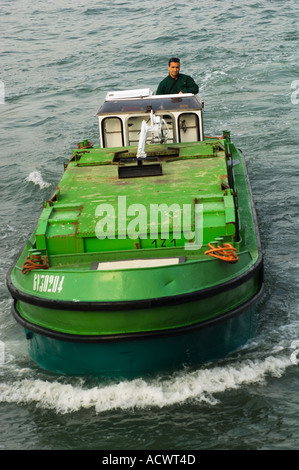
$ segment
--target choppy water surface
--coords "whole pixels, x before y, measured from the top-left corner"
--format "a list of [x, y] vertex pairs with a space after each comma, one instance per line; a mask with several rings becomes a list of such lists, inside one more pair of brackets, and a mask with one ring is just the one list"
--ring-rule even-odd
[[[299, 271], [298, 250], [299, 209], [298, 198], [298, 162], [299, 62], [298, 1], [280, 2], [276, 0], [188, 2], [164, 1], [79, 0], [67, 1], [2, 0], [0, 18], [1, 28], [1, 57], [0, 82], [5, 91], [5, 100], [0, 100], [1, 126], [0, 327], [0, 359], [5, 358], [0, 370], [0, 449], [248, 449], [299, 449], [298, 353], [299, 349], [298, 275]], [[231, 130], [233, 140], [245, 153], [259, 219], [265, 262], [265, 293], [260, 309], [259, 329], [254, 341], [229, 359], [172, 375], [114, 383], [101, 383], [91, 378], [60, 377], [40, 370], [28, 357], [23, 332], [10, 315], [11, 301], [5, 285], [5, 275], [14, 257], [38, 219], [43, 201], [51, 196], [63, 173], [63, 162], [68, 160], [76, 143], [84, 138], [97, 142], [98, 132], [95, 114], [107, 92], [118, 89], [149, 87], [155, 90], [159, 81], [167, 74], [167, 59], [173, 55], [181, 57], [182, 72], [191, 74], [200, 86], [200, 94], [205, 102], [205, 135], [220, 135], [223, 129]]]

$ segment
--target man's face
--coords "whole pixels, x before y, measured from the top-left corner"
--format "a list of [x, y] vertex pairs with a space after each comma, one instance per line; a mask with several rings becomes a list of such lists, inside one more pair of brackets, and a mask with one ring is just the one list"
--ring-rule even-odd
[[171, 77], [172, 78], [177, 78], [177, 77], [179, 73], [180, 67], [180, 63], [176, 62], [171, 62], [169, 66], [168, 65], [169, 74]]

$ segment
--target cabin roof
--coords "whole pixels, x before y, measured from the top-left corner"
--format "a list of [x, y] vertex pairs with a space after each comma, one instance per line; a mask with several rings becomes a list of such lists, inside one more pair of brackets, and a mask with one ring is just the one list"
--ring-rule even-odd
[[105, 101], [98, 111], [97, 115], [115, 114], [124, 113], [137, 113], [148, 112], [152, 109], [154, 111], [172, 111], [198, 110], [202, 109], [202, 103], [200, 100], [199, 96], [189, 93], [183, 94], [159, 95], [155, 95], [148, 89], [140, 89], [142, 90], [120, 91], [107, 93]]

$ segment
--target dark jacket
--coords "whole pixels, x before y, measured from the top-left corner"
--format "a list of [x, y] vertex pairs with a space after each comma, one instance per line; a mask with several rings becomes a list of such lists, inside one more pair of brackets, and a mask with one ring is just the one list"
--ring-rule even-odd
[[156, 95], [171, 94], [176, 94], [180, 92], [197, 94], [199, 90], [198, 85], [194, 81], [192, 77], [180, 73], [177, 79], [171, 78], [169, 74], [166, 78], [161, 81], [156, 91]]

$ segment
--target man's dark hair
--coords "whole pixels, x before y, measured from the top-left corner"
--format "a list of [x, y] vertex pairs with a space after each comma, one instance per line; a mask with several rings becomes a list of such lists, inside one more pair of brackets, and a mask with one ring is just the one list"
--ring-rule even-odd
[[180, 59], [179, 58], [175, 58], [173, 57], [169, 59], [169, 66], [171, 62], [180, 63]]

